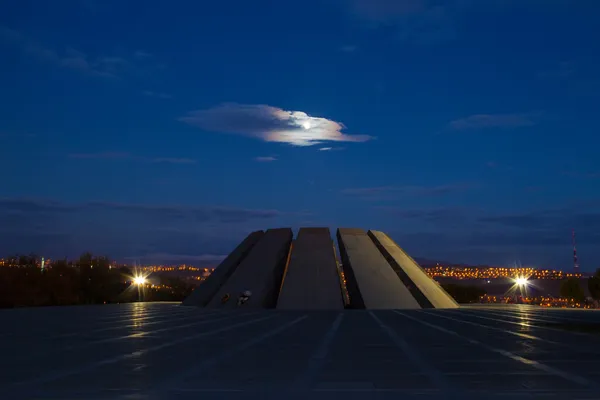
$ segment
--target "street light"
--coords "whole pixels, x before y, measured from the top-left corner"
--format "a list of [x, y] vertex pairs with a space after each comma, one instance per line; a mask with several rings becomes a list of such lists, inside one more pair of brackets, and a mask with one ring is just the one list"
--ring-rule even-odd
[[516, 284], [521, 287], [526, 286], [528, 285], [528, 281], [527, 278], [521, 277], [515, 279], [516, 283]]
[[141, 276], [136, 276], [135, 278], [134, 276], [133, 283], [136, 285], [141, 286], [139, 285], [144, 285], [147, 281], [147, 279], [145, 277]]

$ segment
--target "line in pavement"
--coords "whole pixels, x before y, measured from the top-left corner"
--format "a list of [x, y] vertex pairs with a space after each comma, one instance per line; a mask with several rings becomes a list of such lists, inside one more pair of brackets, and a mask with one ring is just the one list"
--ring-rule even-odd
[[419, 369], [436, 387], [445, 393], [450, 393], [456, 395], [458, 391], [457, 388], [451, 386], [451, 385], [441, 372], [434, 367], [428, 364], [420, 354], [415, 350], [415, 346], [412, 346], [394, 330], [388, 325], [383, 322], [373, 311], [369, 311], [370, 316], [373, 318], [378, 325], [389, 337], [392, 341]]
[[[478, 312], [485, 313], [489, 313], [503, 316], [509, 318], [520, 319], [535, 320], [543, 322], [562, 322], [569, 321], [570, 319], [566, 317], [560, 318], [552, 316], [542, 315], [538, 313], [528, 311], [516, 312], [509, 311], [505, 310], [477, 310]], [[579, 320], [576, 322], [587, 322], [585, 321]]]
[[[145, 322], [145, 324], [152, 324], [180, 319], [182, 315], [185, 316], [190, 315], [187, 313], [166, 313], [159, 315], [155, 315], [144, 317], [123, 318], [122, 320], [109, 321], [105, 323], [101, 322], [97, 324], [85, 326], [85, 323], [94, 322], [96, 320], [78, 320], [78, 324], [73, 326], [66, 326], [66, 328], [80, 331], [73, 333], [61, 333], [50, 330], [46, 330], [43, 332], [36, 330], [36, 335], [41, 335], [47, 338], [50, 334], [49, 338], [74, 337], [89, 331], [99, 332], [109, 330], [118, 329], [126, 327], [135, 327], [135, 325], [148, 320], [162, 317], [163, 319], [149, 322]], [[22, 332], [7, 332], [0, 336], [1, 339], [22, 335]], [[131, 325], [121, 325], [127, 322], [131, 323]], [[39, 324], [43, 325], [45, 324], [39, 321]], [[79, 330], [85, 327], [85, 331]], [[165, 317], [173, 317], [171, 318], [163, 318]]]
[[[576, 318], [572, 318], [569, 316], [558, 316], [558, 311], [553, 313], [554, 315], [545, 312], [529, 310], [524, 311], [502, 310], [491, 310], [492, 313], [505, 315], [510, 317], [517, 318], [536, 319], [543, 320], [551, 322], [562, 322], [567, 321], [583, 323], [600, 323], [600, 318], [599, 318], [596, 320]], [[579, 312], [588, 312], [591, 310], [583, 310]], [[589, 314], [594, 316], [596, 319], [596, 314]], [[598, 316], [600, 317], [600, 313]]]
[[399, 315], [417, 322], [421, 324], [467, 341], [468, 342], [479, 346], [488, 350], [504, 356], [508, 358], [530, 366], [537, 369], [562, 378], [571, 382], [590, 388], [596, 389], [598, 387], [595, 384], [584, 378], [556, 368], [554, 368], [540, 362], [534, 360], [519, 356], [511, 352], [501, 349], [495, 347], [466, 336], [460, 335], [459, 333], [419, 319], [398, 311], [392, 311]]
[[596, 351], [593, 349], [585, 349], [570, 345], [571, 344], [551, 340], [528, 334], [513, 331], [505, 329], [487, 325], [461, 319], [451, 317], [428, 311], [424, 311], [425, 314], [440, 318], [442, 318], [466, 324], [473, 326], [476, 326], [516, 336], [527, 339], [535, 340], [550, 344], [567, 348], [571, 350], [580, 352], [589, 353], [600, 354], [600, 351]]
[[194, 335], [188, 336], [167, 342], [151, 347], [134, 352], [101, 360], [96, 362], [70, 369], [54, 372], [42, 377], [13, 383], [10, 387], [20, 387], [32, 385], [37, 385], [50, 382], [70, 376], [95, 369], [99, 367], [116, 363], [128, 359], [136, 357], [192, 340], [225, 332], [244, 326], [274, 318], [275, 315], [267, 315], [269, 316], [250, 320], [220, 328]]
[[[180, 325], [171, 326], [166, 328], [155, 329], [147, 332], [143, 332], [109, 338], [96, 340], [75, 345], [57, 348], [44, 353], [36, 353], [24, 358], [20, 358], [20, 361], [24, 361], [48, 356], [57, 353], [63, 353], [66, 351], [78, 350], [95, 345], [108, 343], [123, 340], [135, 338], [139, 338], [152, 335], [157, 333], [166, 332], [189, 327], [214, 322], [230, 319], [241, 315], [246, 316], [257, 314], [259, 312], [249, 312], [251, 313], [237, 314], [228, 313], [223, 317], [211, 319], [203, 319], [196, 322]], [[211, 314], [213, 317], [215, 314]]]
[[[496, 318], [486, 317], [477, 313], [473, 313], [471, 314], [478, 318], [483, 319], [501, 322], [508, 324], [518, 325], [520, 326], [527, 327], [544, 330], [548, 330], [570, 335], [584, 336], [590, 338], [597, 339], [597, 336], [592, 335], [582, 332], [566, 331], [564, 329], [554, 328], [546, 326], [532, 324], [527, 322], [520, 322], [512, 321]], [[464, 310], [464, 312], [472, 313], [471, 310]], [[447, 312], [456, 313], [454, 310], [449, 310]]]
[[[53, 338], [65, 338], [77, 336], [90, 332], [96, 333], [99, 332], [106, 332], [106, 331], [140, 327], [141, 328], [150, 325], [172, 322], [173, 321], [181, 321], [188, 320], [193, 318], [197, 318], [197, 315], [176, 316], [172, 318], [168, 318], [155, 321], [147, 322], [143, 322], [141, 326], [139, 321], [126, 325], [113, 326], [97, 329], [91, 329], [89, 328], [84, 331], [81, 331], [73, 333], [61, 334], [50, 337]], [[217, 314], [221, 312], [220, 310], [216, 310], [208, 312], [201, 314], [202, 316]]]
[[308, 316], [305, 314], [287, 323], [269, 331], [261, 335], [255, 337], [243, 343], [215, 356], [204, 359], [201, 363], [194, 365], [187, 369], [182, 373], [173, 378], [165, 380], [152, 389], [162, 393], [170, 390], [170, 387], [178, 385], [182, 383], [187, 378], [194, 375], [199, 375], [211, 367], [229, 358], [238, 353], [275, 336], [307, 318]]
[[305, 389], [306, 390], [310, 388], [323, 367], [332, 342], [340, 326], [344, 316], [344, 313], [339, 313], [329, 328], [325, 333], [318, 347], [309, 360], [306, 368], [302, 374], [297, 377], [293, 385], [294, 389], [299, 390]]

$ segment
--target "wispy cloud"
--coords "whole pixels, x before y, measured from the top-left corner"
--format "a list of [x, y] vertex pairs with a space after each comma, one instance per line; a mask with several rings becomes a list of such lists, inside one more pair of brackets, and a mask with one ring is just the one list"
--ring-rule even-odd
[[423, 0], [350, 0], [349, 2], [351, 9], [357, 16], [376, 22], [387, 22], [392, 20], [425, 12], [428, 7], [427, 1]]
[[343, 189], [342, 194], [361, 196], [369, 196], [383, 194], [392, 194], [414, 196], [420, 196], [441, 195], [467, 190], [473, 187], [473, 185], [463, 184], [456, 184], [452, 185], [426, 186], [385, 186], [373, 187], [353, 188]]
[[138, 50], [134, 52], [134, 57], [139, 58], [149, 58], [153, 55], [145, 51], [141, 50]]
[[302, 111], [287, 111], [279, 108], [266, 105], [248, 105], [232, 103], [227, 103], [209, 109], [193, 111], [179, 120], [207, 131], [242, 135], [259, 139], [270, 142], [286, 143], [297, 146], [310, 146], [326, 142], [364, 142], [373, 138], [367, 135], [349, 135], [341, 132], [345, 127], [341, 123], [321, 117], [313, 117]]
[[569, 171], [565, 171], [561, 173], [564, 177], [565, 176], [577, 179], [599, 179], [600, 177], [600, 172], [583, 172]]
[[163, 163], [182, 164], [193, 164], [197, 163], [197, 161], [193, 159], [185, 158], [175, 158], [163, 157], [161, 158], [155, 158], [151, 159], [152, 162], [159, 163]]
[[349, 53], [355, 52], [358, 48], [357, 46], [353, 45], [343, 45], [345, 46], [341, 46], [339, 50], [342, 52]]
[[566, 62], [561, 62], [554, 66], [546, 70], [541, 71], [537, 73], [537, 77], [542, 79], [561, 78], [566, 78], [572, 76], [576, 72], [576, 68], [574, 63], [570, 61], [564, 61]]
[[99, 153], [77, 153], [69, 154], [69, 158], [86, 159], [125, 159], [136, 158], [129, 153], [123, 152], [101, 152]]
[[37, 137], [37, 135], [32, 133], [14, 133], [4, 132], [0, 131], [0, 138], [33, 138]]
[[449, 128], [456, 130], [473, 130], [497, 128], [513, 128], [533, 126], [536, 122], [533, 115], [529, 114], [476, 114], [449, 122]]
[[[194, 262], [218, 260], [224, 254], [228, 254], [250, 231], [276, 226], [295, 226], [298, 220], [307, 219], [305, 214], [271, 209], [254, 209], [237, 206], [215, 206], [203, 204], [125, 203], [105, 201], [66, 202], [32, 198], [0, 198], [0, 254], [23, 253], [35, 252], [53, 257], [76, 256], [85, 250], [119, 259], [130, 256], [145, 257], [167, 255], [179, 255], [192, 256]], [[165, 262], [173, 259], [168, 257], [161, 257]], [[84, 227], [93, 225], [93, 230]]]
[[277, 159], [276, 157], [270, 156], [265, 156], [261, 157], [257, 157], [256, 156], [255, 161], [262, 162], [269, 162], [276, 161]]
[[429, 45], [447, 41], [453, 39], [456, 34], [452, 15], [456, 8], [456, 1], [444, 2], [439, 2], [424, 0], [350, 0], [342, 3], [350, 10], [353, 15], [373, 27], [385, 26], [393, 28], [393, 36], [400, 41], [420, 45]]
[[195, 164], [197, 161], [193, 159], [186, 158], [166, 157], [144, 157], [125, 152], [100, 152], [98, 153], [76, 153], [68, 155], [70, 158], [81, 159], [115, 160], [126, 160], [144, 162], [162, 163], [181, 164]]
[[68, 47], [61, 51], [42, 44], [16, 30], [0, 25], [0, 42], [16, 47], [25, 54], [40, 61], [50, 63], [68, 69], [80, 72], [87, 75], [108, 78], [115, 78], [125, 73], [139, 70], [139, 66], [134, 64], [129, 60], [124, 57], [112, 56], [93, 56], [72, 48]]
[[169, 99], [173, 98], [173, 96], [169, 94], [165, 93], [150, 91], [148, 90], [141, 93], [145, 95], [145, 96], [154, 97], [164, 99]]

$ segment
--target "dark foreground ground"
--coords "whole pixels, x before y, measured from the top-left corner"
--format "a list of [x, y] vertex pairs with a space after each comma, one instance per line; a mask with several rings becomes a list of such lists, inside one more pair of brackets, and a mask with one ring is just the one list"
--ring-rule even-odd
[[483, 399], [495, 398], [600, 399], [600, 311], [554, 310], [517, 306], [473, 307], [456, 310], [305, 312], [262, 311], [258, 312], [224, 312], [182, 307], [171, 303], [138, 303], [121, 305], [21, 309], [0, 311], [0, 399], [306, 399], [375, 399], [432, 398]]

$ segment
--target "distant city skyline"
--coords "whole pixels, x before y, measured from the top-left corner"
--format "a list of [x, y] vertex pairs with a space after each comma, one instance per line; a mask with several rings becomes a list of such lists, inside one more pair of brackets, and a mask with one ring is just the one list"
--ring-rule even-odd
[[383, 230], [413, 256], [469, 264], [509, 265], [517, 260], [524, 265], [571, 270], [573, 265], [572, 228], [577, 231], [577, 253], [583, 273], [600, 268], [600, 119], [597, 110], [600, 99], [600, 26], [600, 2], [513, 0], [498, 2], [459, 0], [308, 0], [302, 3], [255, 1], [202, 2], [187, 0], [171, 5], [156, 1], [76, 0], [53, 2], [25, 0], [0, 4], [0, 167], [4, 172], [0, 193], [0, 254], [37, 252], [52, 257], [76, 257], [84, 250], [122, 260], [216, 263], [251, 231], [273, 227], [353, 227]]

